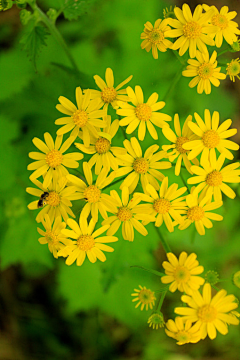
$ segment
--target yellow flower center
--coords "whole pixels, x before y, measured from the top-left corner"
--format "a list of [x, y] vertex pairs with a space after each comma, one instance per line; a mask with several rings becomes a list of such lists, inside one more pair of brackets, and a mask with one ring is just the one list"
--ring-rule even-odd
[[156, 213], [163, 214], [168, 213], [171, 205], [170, 201], [166, 199], [162, 198], [155, 200], [153, 204], [154, 209], [158, 212]]
[[183, 149], [182, 145], [185, 144], [185, 143], [191, 141], [186, 137], [178, 137], [176, 143], [176, 149], [179, 153], [183, 154], [187, 152], [188, 150]]
[[122, 207], [118, 209], [118, 211], [117, 216], [120, 221], [127, 221], [131, 219], [133, 215], [131, 211], [128, 207]]
[[175, 333], [175, 336], [176, 340], [180, 343], [182, 344], [189, 343], [191, 339], [191, 335], [187, 332], [184, 330], [179, 331], [176, 335]]
[[189, 209], [187, 213], [187, 216], [189, 220], [193, 221], [197, 221], [201, 220], [204, 216], [204, 211], [202, 207], [196, 206], [194, 207]]
[[209, 305], [205, 305], [200, 308], [199, 309], [197, 314], [199, 319], [204, 322], [213, 322], [217, 317], [217, 311], [213, 306]]
[[106, 103], [110, 103], [115, 100], [117, 96], [117, 92], [114, 87], [107, 87], [102, 90], [101, 95], [102, 100]]
[[186, 267], [182, 266], [178, 266], [175, 271], [174, 274], [174, 276], [177, 282], [183, 283], [187, 283], [189, 281], [190, 277], [190, 273], [188, 269]]
[[91, 250], [95, 245], [95, 243], [94, 238], [90, 235], [82, 235], [78, 238], [77, 243], [77, 245], [80, 250], [85, 251]]
[[226, 16], [219, 14], [217, 14], [212, 17], [211, 21], [214, 26], [218, 26], [222, 30], [226, 29], [228, 26], [228, 18], [227, 20]]
[[227, 74], [230, 76], [235, 76], [239, 74], [240, 72], [240, 67], [239, 58], [237, 59], [235, 59], [231, 61], [228, 65], [226, 71], [227, 69]]
[[54, 232], [49, 229], [50, 230], [46, 230], [45, 237], [47, 242], [50, 243], [48, 242], [55, 244], [59, 242], [58, 237]]
[[153, 302], [154, 302], [155, 299], [154, 294], [151, 290], [147, 289], [144, 289], [140, 290], [140, 291], [138, 295], [139, 301], [144, 304], [149, 304]]
[[46, 199], [46, 202], [48, 205], [56, 207], [57, 206], [60, 204], [60, 197], [58, 193], [54, 191], [51, 191]]
[[199, 77], [203, 79], [207, 79], [212, 76], [214, 69], [212, 64], [210, 63], [204, 63], [200, 65], [198, 69], [198, 73]]
[[193, 21], [189, 22], [187, 22], [183, 27], [183, 32], [184, 36], [188, 38], [189, 39], [195, 39], [201, 36], [202, 32], [202, 27], [197, 22]]
[[87, 201], [91, 203], [95, 203], [99, 201], [101, 195], [101, 191], [98, 187], [94, 185], [91, 185], [87, 187], [84, 192], [84, 197]]
[[220, 137], [218, 133], [214, 130], [207, 130], [203, 135], [202, 140], [205, 147], [210, 148], [214, 148], [218, 146], [220, 142]]
[[147, 121], [151, 118], [152, 112], [152, 110], [150, 106], [144, 103], [142, 104], [137, 105], [136, 110], [135, 108], [135, 113], [137, 118], [142, 121]]
[[77, 127], [81, 128], [85, 126], [88, 120], [88, 115], [86, 111], [82, 110], [77, 110], [73, 115], [72, 117], [74, 122]]
[[103, 154], [108, 152], [111, 146], [110, 141], [105, 138], [101, 138], [101, 137], [96, 141], [95, 146], [96, 151], [100, 154]]
[[223, 178], [221, 172], [220, 172], [216, 170], [213, 171], [207, 175], [206, 180], [205, 180], [208, 185], [211, 186], [220, 186], [222, 183]]
[[149, 165], [148, 161], [144, 158], [136, 158], [133, 163], [133, 168], [136, 172], [140, 174], [144, 174], [148, 171], [149, 167]]
[[46, 163], [51, 167], [55, 169], [57, 166], [61, 165], [63, 158], [63, 156], [61, 152], [54, 149], [47, 153], [46, 158]]
[[164, 39], [165, 38], [164, 35], [163, 31], [162, 31], [158, 29], [155, 29], [149, 33], [149, 39], [151, 43], [157, 44], [161, 43]]

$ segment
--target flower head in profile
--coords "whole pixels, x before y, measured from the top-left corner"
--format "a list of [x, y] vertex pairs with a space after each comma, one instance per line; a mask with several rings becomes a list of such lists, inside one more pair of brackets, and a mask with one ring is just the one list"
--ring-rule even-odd
[[56, 180], [68, 174], [68, 170], [64, 167], [75, 168], [79, 167], [78, 161], [82, 159], [83, 155], [79, 152], [63, 154], [72, 144], [75, 138], [70, 137], [62, 144], [63, 135], [61, 135], [56, 137], [55, 144], [49, 132], [44, 134], [45, 144], [41, 139], [35, 138], [32, 140], [34, 144], [43, 153], [37, 152], [30, 152], [28, 156], [36, 161], [28, 165], [28, 170], [36, 170], [31, 174], [30, 179], [35, 179], [43, 175], [44, 175], [43, 187], [48, 187], [54, 177]]
[[152, 48], [152, 54], [154, 59], [158, 59], [158, 51], [165, 52], [167, 51], [167, 48], [171, 48], [172, 44], [169, 40], [165, 38], [165, 32], [171, 28], [168, 25], [168, 20], [166, 19], [162, 21], [163, 20], [159, 19], [157, 21], [156, 19], [154, 26], [148, 21], [144, 25], [144, 31], [141, 35], [141, 39], [143, 39], [143, 42], [141, 44], [141, 48], [146, 50], [148, 53]]
[[135, 307], [136, 309], [140, 304], [141, 306], [141, 311], [143, 310], [146, 305], [146, 310], [148, 310], [148, 308], [153, 309], [153, 307], [155, 303], [156, 297], [155, 298], [155, 293], [149, 289], [148, 289], [144, 286], [143, 288], [140, 284], [139, 286], [140, 290], [138, 289], [134, 289], [135, 293], [134, 293], [130, 295], [136, 297], [131, 301], [134, 302], [138, 301], [138, 302]]
[[174, 8], [177, 6], [173, 6], [171, 4], [168, 10], [167, 6], [164, 10], [163, 8], [163, 15], [164, 19], [168, 19], [171, 18], [176, 19], [175, 13], [174, 12]]
[[184, 292], [188, 294], [192, 294], [192, 292], [198, 290], [199, 288], [206, 281], [201, 277], [197, 275], [202, 274], [204, 270], [203, 266], [199, 266], [199, 262], [196, 260], [197, 256], [194, 252], [188, 256], [187, 252], [182, 252], [179, 257], [179, 259], [172, 253], [167, 253], [168, 262], [164, 261], [162, 265], [165, 270], [166, 276], [162, 276], [161, 279], [162, 283], [167, 284], [171, 283], [169, 290], [174, 293], [177, 289], [181, 292]]
[[143, 92], [140, 86], [135, 86], [135, 92], [131, 87], [127, 87], [127, 93], [133, 105], [127, 103], [121, 102], [118, 103], [121, 108], [117, 110], [117, 114], [118, 114], [124, 117], [119, 121], [120, 126], [127, 126], [126, 131], [127, 134], [131, 134], [138, 126], [138, 139], [142, 141], [145, 137], [146, 131], [146, 127], [154, 140], [158, 140], [158, 135], [156, 130], [153, 125], [161, 128], [167, 125], [166, 121], [171, 121], [171, 117], [168, 115], [163, 113], [159, 113], [158, 110], [162, 109], [165, 105], [164, 101], [157, 102], [158, 98], [158, 94], [154, 93], [150, 96], [146, 103], [144, 101], [144, 97]]
[[66, 257], [66, 264], [69, 265], [73, 264], [76, 261], [77, 266], [81, 266], [87, 256], [91, 263], [95, 263], [98, 258], [102, 262], [106, 261], [106, 257], [103, 251], [108, 252], [113, 252], [115, 249], [105, 244], [118, 241], [118, 238], [113, 236], [101, 236], [106, 230], [110, 226], [104, 226], [94, 231], [95, 226], [95, 222], [91, 219], [88, 225], [87, 218], [81, 215], [80, 215], [79, 219], [79, 223], [72, 219], [68, 219], [67, 223], [71, 230], [65, 229], [62, 230], [62, 234], [73, 240], [62, 249], [58, 252], [58, 256], [62, 256]]
[[192, 326], [192, 321], [188, 320], [184, 323], [181, 317], [177, 317], [176, 316], [175, 321], [171, 319], [166, 323], [166, 327], [165, 331], [168, 336], [176, 340], [178, 345], [183, 345], [189, 343], [195, 343], [201, 340], [201, 333], [199, 330], [201, 325], [197, 324], [196, 324]]
[[101, 104], [99, 99], [90, 100], [91, 92], [90, 90], [87, 90], [84, 96], [80, 87], [76, 87], [76, 97], [77, 107], [69, 100], [61, 95], [58, 100], [61, 103], [56, 105], [57, 110], [66, 115], [68, 117], [63, 117], [56, 120], [55, 123], [57, 125], [65, 125], [57, 130], [57, 135], [62, 135], [70, 131], [75, 140], [80, 130], [82, 130], [83, 134], [83, 140], [85, 146], [89, 146], [90, 142], [90, 133], [98, 137], [96, 127], [104, 128], [107, 124], [103, 121], [99, 119], [105, 115], [105, 110], [100, 110]]
[[[162, 145], [162, 149], [167, 152], [169, 150], [171, 151], [167, 153], [169, 161], [173, 162], [173, 161], [177, 159], [175, 167], [175, 175], [177, 176], [180, 174], [182, 161], [183, 161], [185, 166], [188, 171], [192, 174], [191, 169], [191, 165], [192, 165], [187, 156], [189, 152], [181, 146], [185, 143], [195, 139], [196, 137], [194, 133], [190, 129], [188, 126], [188, 122], [192, 120], [192, 116], [190, 114], [187, 118], [184, 123], [182, 130], [180, 125], [179, 116], [178, 114], [175, 114], [174, 119], [174, 124], [175, 132], [169, 127], [165, 127], [162, 129], [163, 135], [173, 144], [169, 145]], [[196, 158], [192, 159], [192, 163], [198, 165], [199, 163]]]
[[208, 51], [204, 53], [197, 51], [196, 54], [196, 59], [189, 59], [187, 68], [182, 73], [183, 76], [188, 77], [194, 77], [189, 83], [190, 88], [197, 86], [197, 92], [201, 95], [204, 91], [207, 95], [211, 93], [211, 84], [217, 87], [220, 85], [219, 79], [226, 80], [226, 75], [220, 72], [222, 67], [217, 67], [217, 53], [215, 50], [210, 58]]
[[237, 77], [240, 81], [240, 62], [239, 58], [235, 59], [232, 59], [230, 63], [227, 63], [227, 69], [226, 67], [227, 76], [229, 76], [231, 81], [235, 82], [235, 77]]
[[233, 274], [233, 276], [232, 280], [234, 285], [240, 289], [240, 270], [236, 272]]
[[164, 151], [160, 151], [156, 152], [160, 147], [156, 144], [149, 147], [143, 156], [141, 147], [138, 141], [135, 137], [131, 137], [130, 141], [126, 139], [123, 143], [126, 150], [127, 150], [127, 154], [123, 155], [118, 155], [121, 162], [122, 167], [116, 171], [115, 176], [118, 177], [123, 176], [129, 174], [124, 180], [120, 187], [121, 190], [125, 186], [129, 187], [129, 192], [132, 193], [135, 189], [140, 179], [144, 191], [146, 190], [146, 186], [149, 182], [157, 190], [159, 190], [159, 184], [157, 180], [161, 181], [164, 179], [164, 175], [158, 170], [169, 169], [173, 165], [168, 161], [159, 161], [167, 157], [166, 153]]
[[161, 312], [154, 312], [148, 319], [148, 321], [149, 327], [153, 327], [152, 328], [157, 330], [163, 327], [164, 327], [165, 323], [163, 315]]
[[179, 307], [175, 308], [175, 314], [182, 315], [182, 319], [184, 322], [188, 320], [192, 322], [196, 322], [196, 327], [198, 324], [201, 335], [201, 339], [205, 339], [208, 335], [211, 340], [216, 338], [217, 333], [217, 329], [222, 335], [226, 335], [228, 332], [228, 328], [227, 324], [238, 325], [239, 321], [236, 317], [231, 315], [231, 311], [237, 308], [238, 304], [235, 301], [235, 295], [227, 295], [227, 291], [223, 290], [218, 291], [216, 295], [212, 299], [211, 291], [211, 287], [208, 283], [204, 285], [202, 294], [198, 291], [193, 292], [192, 296], [184, 295], [181, 298], [182, 302], [186, 303], [189, 307]]

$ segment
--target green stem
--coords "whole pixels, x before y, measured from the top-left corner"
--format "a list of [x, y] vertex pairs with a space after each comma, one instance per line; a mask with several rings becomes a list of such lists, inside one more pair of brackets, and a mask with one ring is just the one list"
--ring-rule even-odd
[[187, 189], [187, 190], [189, 193], [190, 195], [190, 191], [184, 178], [181, 172], [180, 171], [180, 176], [182, 181], [184, 185]]
[[111, 183], [104, 188], [104, 190], [111, 186], [112, 186], [123, 180], [124, 177], [125, 179], [125, 176], [122, 177], [115, 181]]
[[155, 308], [157, 313], [159, 311], [160, 311], [165, 297], [167, 293], [167, 291], [166, 291], [162, 293], [159, 298]]
[[159, 228], [155, 226], [154, 226], [158, 234], [163, 247], [166, 253], [172, 252], [169, 245], [168, 244], [163, 237], [161, 233]]
[[229, 48], [228, 48], [224, 50], [217, 55], [218, 57], [222, 55], [227, 52], [229, 52]]
[[176, 85], [179, 81], [182, 75], [183, 65], [179, 70], [175, 76], [175, 78], [171, 85], [170, 86], [168, 90], [163, 98], [163, 101], [166, 102], [166, 101], [169, 97], [173, 91]]
[[134, 265], [129, 267], [132, 267], [130, 268], [136, 267], [134, 268], [139, 268], [143, 270], [151, 273], [160, 277], [165, 276], [165, 274], [157, 271], [155, 270], [145, 268], [141, 266]]
[[220, 289], [214, 285], [210, 285], [217, 291], [221, 290]]
[[172, 50], [173, 53], [181, 64], [184, 66], [186, 66], [186, 61], [179, 55], [178, 51], [174, 50]]

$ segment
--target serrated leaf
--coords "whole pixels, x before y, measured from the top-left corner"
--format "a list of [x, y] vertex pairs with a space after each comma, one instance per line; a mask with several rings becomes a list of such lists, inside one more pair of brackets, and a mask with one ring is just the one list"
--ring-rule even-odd
[[92, 0], [64, 0], [62, 1], [64, 9], [63, 12], [65, 18], [71, 21], [72, 20], [77, 20], [79, 16], [81, 16], [87, 9], [91, 4], [94, 1]]

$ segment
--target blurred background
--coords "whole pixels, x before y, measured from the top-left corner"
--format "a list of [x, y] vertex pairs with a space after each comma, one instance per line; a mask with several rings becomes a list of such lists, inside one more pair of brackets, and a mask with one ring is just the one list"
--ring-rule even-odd
[[[107, 67], [113, 68], [116, 85], [132, 74], [130, 86], [141, 85], [146, 97], [157, 91], [160, 99], [164, 97], [181, 66], [170, 50], [159, 54], [159, 60], [154, 60], [151, 54], [141, 49], [140, 35], [146, 21], [152, 22], [163, 17], [163, 9], [172, 5], [182, 6], [185, 1], [135, 0], [94, 0], [77, 21], [68, 21], [61, 15], [57, 22], [57, 27], [65, 39], [81, 72], [77, 74], [71, 71], [71, 64], [63, 51], [50, 35], [37, 59], [36, 70], [19, 43], [24, 29], [19, 19], [19, 9], [15, 6], [0, 14], [0, 226], [1, 275], [0, 280], [0, 360], [89, 360], [111, 359], [116, 360], [184, 360], [199, 359], [240, 360], [239, 327], [230, 326], [228, 336], [217, 335], [217, 339], [181, 346], [175, 345], [175, 341], [167, 337], [163, 328], [157, 331], [148, 328], [147, 320], [152, 312], [133, 308], [131, 293], [140, 284], [155, 291], [159, 289], [159, 278], [130, 266], [136, 265], [161, 271], [161, 263], [167, 258], [155, 230], [149, 226], [149, 235], [144, 237], [137, 233], [133, 244], [123, 240], [119, 231], [119, 242], [114, 244], [115, 252], [107, 254], [107, 262], [91, 264], [87, 260], [80, 269], [74, 264], [68, 268], [63, 259], [54, 259], [47, 246], [39, 244], [35, 211], [29, 211], [26, 205], [34, 199], [24, 191], [31, 185], [27, 166], [30, 162], [28, 152], [36, 150], [32, 143], [33, 136], [43, 139], [44, 132], [49, 131], [54, 138], [57, 127], [53, 121], [60, 116], [55, 107], [60, 94], [75, 102], [75, 87], [97, 88], [92, 77], [97, 74], [103, 78]], [[240, 194], [239, 186], [233, 186], [238, 196], [233, 200], [224, 197], [224, 206], [219, 210], [225, 219], [207, 231], [204, 237], [199, 236], [192, 227], [182, 232], [177, 229], [170, 235], [164, 226], [160, 229], [177, 255], [182, 251], [195, 252], [200, 263], [205, 269], [218, 271], [221, 278], [230, 279], [232, 274], [240, 268], [239, 237]], [[200, 95], [188, 86], [189, 79], [182, 77], [167, 101], [163, 112], [172, 116], [178, 112], [182, 121], [195, 111], [202, 115], [205, 108], [219, 111], [221, 121], [231, 117], [234, 126], [240, 130], [240, 111], [239, 107], [240, 87], [238, 79], [234, 84], [228, 79], [222, 82], [219, 88], [213, 87], [210, 95]], [[163, 306], [165, 320], [174, 317], [174, 308], [180, 304], [180, 294], [169, 295]], [[216, 5], [218, 9], [225, 5], [239, 13], [235, 21], [240, 22], [240, 1], [206, 1], [210, 5]], [[45, 11], [58, 6], [58, 0], [39, 0], [38, 5]], [[218, 284], [240, 299], [240, 291], [228, 281]], [[183, 186], [181, 179], [173, 176], [171, 168], [163, 173]], [[154, 141], [148, 136], [143, 144], [144, 150]], [[226, 59], [238, 57], [238, 53], [227, 53]], [[193, 11], [198, 2], [191, 0], [189, 4]], [[81, 204], [75, 203], [74, 210], [78, 215]], [[233, 140], [240, 143], [240, 131]], [[159, 146], [167, 141], [160, 135]], [[116, 143], [122, 140], [120, 133], [116, 138]], [[235, 162], [240, 155], [235, 153]]]

